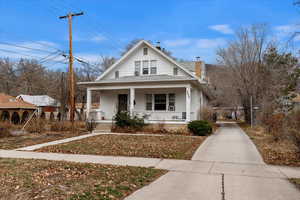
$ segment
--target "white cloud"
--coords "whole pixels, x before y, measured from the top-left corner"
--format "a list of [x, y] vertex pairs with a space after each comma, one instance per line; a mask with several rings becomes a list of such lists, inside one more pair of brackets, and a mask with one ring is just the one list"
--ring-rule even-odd
[[226, 44], [226, 40], [222, 38], [217, 38], [213, 39], [198, 39], [196, 42], [196, 46], [199, 48], [204, 48], [202, 49], [211, 48], [216, 48], [220, 46], [222, 46]]
[[168, 48], [166, 49], [171, 51], [175, 57], [193, 60], [196, 56], [200, 56], [205, 62], [212, 63], [216, 63], [216, 49], [225, 45], [227, 41], [223, 38], [183, 38], [181, 39], [167, 40], [162, 43]]
[[168, 40], [164, 41], [164, 44], [167, 46], [172, 47], [185, 46], [191, 43], [191, 40], [189, 39], [177, 39], [173, 40]]
[[99, 35], [92, 37], [91, 40], [96, 42], [100, 42], [106, 40], [106, 37], [102, 35]]
[[78, 53], [74, 56], [76, 57], [77, 56], [79, 58], [81, 58], [90, 63], [96, 63], [100, 61], [101, 59], [101, 55], [97, 54], [87, 53]]
[[[274, 28], [275, 32], [275, 36], [280, 40], [287, 39], [291, 38], [296, 33], [300, 31], [300, 26], [295, 24], [287, 24], [289, 25], [285, 25], [275, 26]], [[300, 39], [297, 35], [294, 39], [296, 41], [300, 41]]]
[[[75, 35], [74, 33], [73, 40], [73, 41], [80, 42], [101, 42], [106, 40], [108, 39], [104, 36], [100, 34], [95, 35], [91, 37], [89, 36]], [[65, 39], [68, 40], [68, 38]]]
[[220, 25], [213, 25], [208, 27], [211, 29], [217, 31], [224, 34], [234, 34], [234, 32], [228, 24], [222, 24]]

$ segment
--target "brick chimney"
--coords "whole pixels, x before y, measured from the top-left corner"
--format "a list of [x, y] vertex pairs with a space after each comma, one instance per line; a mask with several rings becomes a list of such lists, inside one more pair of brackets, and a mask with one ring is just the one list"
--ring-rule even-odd
[[206, 71], [205, 67], [205, 63], [199, 59], [201, 58], [200, 57], [196, 57], [195, 66], [195, 75], [200, 79], [204, 80], [205, 78]]
[[200, 79], [202, 75], [202, 61], [200, 61], [200, 57], [196, 57], [195, 66], [195, 75]]

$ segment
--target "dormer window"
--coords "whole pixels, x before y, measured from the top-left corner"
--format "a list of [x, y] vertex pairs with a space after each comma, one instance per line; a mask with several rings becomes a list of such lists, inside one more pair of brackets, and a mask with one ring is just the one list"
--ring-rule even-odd
[[134, 74], [135, 76], [139, 76], [140, 75], [141, 61], [135, 61], [135, 70]]
[[148, 48], [143, 48], [143, 55], [148, 55]]
[[178, 69], [179, 68], [175, 67], [173, 69], [173, 75], [178, 75]]
[[149, 61], [148, 60], [144, 60], [143, 63], [143, 75], [148, 75], [149, 73]]
[[115, 71], [115, 78], [118, 79], [119, 77], [119, 71]]

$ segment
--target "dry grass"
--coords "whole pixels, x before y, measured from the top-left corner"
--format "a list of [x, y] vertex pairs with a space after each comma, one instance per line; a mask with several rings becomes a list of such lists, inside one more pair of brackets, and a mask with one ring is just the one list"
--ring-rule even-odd
[[176, 136], [150, 136], [116, 135], [100, 135], [68, 143], [45, 147], [36, 151], [45, 152], [65, 153], [82, 154], [102, 155], [119, 156], [149, 157], [152, 158], [190, 159], [195, 151], [199, 146], [205, 139], [207, 137], [198, 137]]
[[66, 138], [73, 137], [85, 134], [88, 134], [85, 132], [76, 133], [68, 132], [59, 132], [61, 133], [53, 132], [47, 132], [45, 133], [32, 133], [24, 135], [6, 137], [2, 138], [0, 138], [0, 149], [14, 149], [29, 146], [48, 142], [62, 139]]
[[300, 178], [292, 178], [294, 179], [289, 179], [291, 183], [295, 184], [296, 187], [300, 189]]
[[[76, 125], [77, 129], [73, 132], [68, 129], [65, 129], [61, 131], [44, 131], [40, 133], [33, 131], [33, 133], [29, 133], [24, 135], [20, 135], [14, 136], [8, 133], [8, 129], [11, 130], [16, 130], [20, 129], [20, 126], [11, 125], [11, 124], [7, 125], [7, 124], [2, 123], [0, 124], [0, 128], [1, 130], [1, 126], [7, 128], [3, 132], [0, 130], [0, 149], [14, 149], [32, 145], [53, 141], [66, 138], [73, 137], [85, 134], [87, 134], [86, 130], [82, 127], [82, 123], [77, 123]], [[69, 122], [66, 122], [67, 126], [68, 128], [69, 126]], [[60, 124], [64, 122], [59, 122]], [[50, 125], [53, 124], [52, 122]]]
[[149, 168], [113, 166], [109, 165], [89, 164], [76, 163], [56, 161], [13, 159], [0, 159], [0, 184], [1, 188], [0, 193], [1, 199], [20, 199], [24, 200], [35, 199], [49, 199], [53, 200], [64, 199], [101, 199], [105, 200], [116, 199], [122, 199], [134, 191], [148, 184], [166, 172], [167, 171]]
[[297, 147], [293, 141], [287, 138], [285, 138], [275, 141], [273, 135], [269, 134], [267, 134], [263, 127], [256, 127], [252, 128], [247, 125], [243, 124], [241, 126], [244, 130], [249, 136], [255, 144], [258, 149], [264, 160], [267, 164], [280, 165], [296, 166], [300, 166], [300, 153]]

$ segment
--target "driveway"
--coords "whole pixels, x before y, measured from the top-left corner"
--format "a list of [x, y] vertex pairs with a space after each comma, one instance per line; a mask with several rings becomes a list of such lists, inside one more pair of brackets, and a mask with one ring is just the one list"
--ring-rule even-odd
[[217, 133], [209, 137], [200, 147], [195, 153], [191, 161], [182, 162], [175, 165], [169, 160], [163, 161], [156, 166], [158, 168], [163, 168], [171, 170], [171, 171], [154, 182], [130, 195], [126, 200], [199, 200], [258, 200], [300, 200], [300, 191], [286, 179], [287, 175], [282, 172], [283, 168], [273, 166], [269, 166], [265, 164], [255, 146], [245, 133], [234, 123], [222, 123], [222, 126]]

